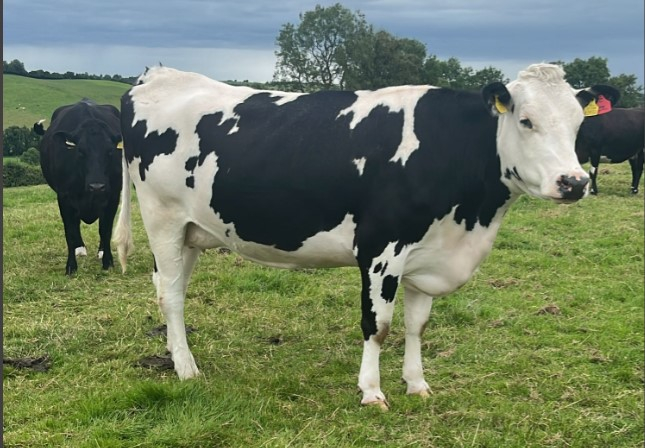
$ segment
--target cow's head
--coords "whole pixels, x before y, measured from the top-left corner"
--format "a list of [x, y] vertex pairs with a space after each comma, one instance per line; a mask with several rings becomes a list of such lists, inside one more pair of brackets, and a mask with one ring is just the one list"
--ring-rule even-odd
[[83, 179], [85, 191], [96, 194], [102, 194], [110, 191], [110, 174], [114, 167], [119, 167], [121, 156], [118, 146], [122, 136], [113, 132], [105, 123], [94, 120], [87, 120], [80, 125], [73, 132], [60, 131], [55, 134], [55, 138], [58, 139], [60, 145], [64, 145], [65, 149], [71, 157], [68, 159], [75, 160], [71, 169], [75, 170], [75, 178]]
[[498, 82], [487, 85], [482, 92], [485, 101], [494, 116], [498, 116], [497, 149], [500, 160], [503, 182], [515, 193], [524, 192], [537, 197], [552, 199], [559, 202], [571, 202], [583, 198], [588, 192], [589, 179], [577, 160], [575, 152], [575, 143], [578, 130], [583, 120], [583, 109], [595, 96], [586, 90], [576, 93], [564, 79], [564, 72], [559, 66], [548, 64], [536, 64], [519, 73], [518, 79], [506, 85]]

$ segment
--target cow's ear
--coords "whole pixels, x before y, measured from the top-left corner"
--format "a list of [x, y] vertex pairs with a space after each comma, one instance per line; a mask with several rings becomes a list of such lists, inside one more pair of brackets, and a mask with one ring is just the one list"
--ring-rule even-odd
[[601, 95], [611, 102], [612, 106], [615, 106], [618, 102], [620, 98], [620, 91], [614, 87], [606, 85], [599, 84], [593, 86], [589, 89], [592, 93], [596, 95], [596, 96]]
[[76, 141], [74, 137], [70, 134], [64, 131], [59, 131], [54, 134], [54, 136], [62, 141], [68, 149], [74, 149], [76, 146]]
[[482, 90], [483, 99], [488, 109], [493, 116], [498, 116], [507, 112], [512, 108], [512, 102], [511, 95], [504, 84], [500, 82], [495, 82], [485, 86]]
[[585, 116], [590, 116], [597, 115], [597, 110], [598, 108], [596, 104], [596, 100], [595, 95], [584, 89], [579, 91], [576, 95], [578, 101], [583, 109]]
[[46, 120], [44, 119], [42, 119], [33, 125], [33, 131], [38, 135], [42, 136], [46, 133], [45, 132], [43, 124]]
[[111, 138], [112, 143], [115, 144], [117, 149], [123, 149], [122, 136], [123, 135], [118, 134], [116, 135], [112, 135]]

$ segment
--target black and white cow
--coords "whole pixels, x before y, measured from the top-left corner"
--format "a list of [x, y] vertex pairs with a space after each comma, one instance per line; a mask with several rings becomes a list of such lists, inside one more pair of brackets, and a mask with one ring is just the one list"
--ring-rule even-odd
[[638, 193], [638, 188], [642, 174], [645, 160], [644, 148], [645, 144], [645, 110], [641, 108], [628, 109], [622, 108], [614, 108], [610, 112], [585, 118], [580, 128], [576, 143], [576, 152], [580, 163], [590, 162], [591, 194], [597, 194], [598, 190], [596, 181], [598, 173], [598, 167], [601, 161], [607, 161], [611, 163], [619, 163], [629, 160], [632, 174], [631, 192], [634, 194]]
[[80, 221], [90, 224], [98, 219], [100, 240], [98, 255], [102, 260], [103, 270], [113, 266], [113, 258], [110, 248], [110, 242], [114, 219], [117, 211], [122, 184], [122, 155], [117, 145], [121, 140], [119, 109], [110, 105], [99, 105], [89, 100], [85, 99], [77, 103], [60, 107], [55, 110], [51, 119], [51, 126], [45, 131], [42, 125], [42, 120], [34, 125], [34, 131], [43, 136], [40, 146], [40, 161], [43, 174], [50, 187], [56, 192], [60, 213], [63, 221], [68, 251], [66, 274], [70, 275], [77, 271], [76, 255], [86, 255], [87, 251], [81, 235]]
[[[206, 248], [226, 247], [253, 261], [280, 268], [358, 266], [362, 279], [362, 321], [364, 349], [358, 382], [364, 404], [388, 405], [380, 387], [379, 352], [391, 324], [397, 287], [403, 285], [406, 329], [403, 375], [409, 394], [428, 395], [429, 387], [422, 374], [421, 335], [428, 320], [433, 298], [451, 293], [466, 282], [491, 249], [505, 212], [522, 192], [561, 203], [575, 202], [587, 195], [588, 179], [574, 153], [575, 136], [583, 119], [582, 107], [592, 96], [583, 91], [577, 95], [564, 80], [562, 68], [549, 64], [532, 65], [509, 84], [491, 83], [479, 94], [425, 86], [400, 86], [371, 91], [330, 91], [306, 94], [254, 90], [246, 87], [234, 87], [194, 74], [163, 67], [150, 68], [122, 98], [122, 126], [128, 171], [136, 187], [142, 217], [159, 271], [153, 277], [160, 306], [168, 324], [168, 346], [178, 375], [182, 380], [199, 374], [186, 340], [183, 311], [186, 288], [199, 253]], [[131, 240], [128, 177], [125, 173], [122, 208], [114, 237], [123, 267]]]

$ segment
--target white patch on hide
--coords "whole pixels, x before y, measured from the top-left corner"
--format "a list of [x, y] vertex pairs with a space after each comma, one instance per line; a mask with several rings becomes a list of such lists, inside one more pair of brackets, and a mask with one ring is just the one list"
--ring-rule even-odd
[[359, 159], [354, 159], [353, 162], [356, 167], [358, 171], [360, 176], [362, 176], [364, 171], [364, 167], [366, 162], [366, 158], [364, 157], [363, 157]]
[[343, 110], [338, 114], [337, 118], [352, 113], [352, 119], [349, 126], [352, 130], [377, 107], [382, 106], [387, 107], [391, 113], [403, 112], [402, 140], [390, 162], [401, 162], [404, 166], [409, 157], [419, 146], [419, 141], [414, 132], [414, 111], [418, 101], [432, 86], [398, 86], [389, 87], [373, 91], [359, 91], [355, 92], [358, 97], [354, 104]]

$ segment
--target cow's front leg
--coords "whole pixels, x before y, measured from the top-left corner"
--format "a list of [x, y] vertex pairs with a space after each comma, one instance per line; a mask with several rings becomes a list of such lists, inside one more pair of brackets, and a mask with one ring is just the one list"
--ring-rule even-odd
[[119, 194], [113, 194], [103, 214], [99, 220], [99, 231], [100, 241], [98, 251], [98, 257], [102, 262], [102, 268], [106, 270], [114, 266], [110, 243], [112, 235], [114, 219], [118, 208]]
[[364, 346], [358, 384], [363, 394], [361, 404], [368, 405], [377, 405], [383, 409], [390, 407], [380, 387], [380, 372], [379, 361], [381, 346], [389, 332], [394, 308], [395, 297], [401, 271], [395, 267], [397, 263], [393, 260], [388, 261], [382, 258], [373, 260], [369, 266], [359, 266], [361, 270], [362, 286], [361, 300], [362, 304], [362, 315], [361, 326], [364, 338]]
[[640, 181], [643, 171], [645, 159], [645, 154], [642, 150], [637, 154], [628, 160], [629, 161], [632, 173], [632, 179], [631, 194], [637, 194]]
[[590, 160], [590, 165], [589, 174], [591, 181], [590, 194], [597, 195], [598, 191], [597, 186], [597, 181], [598, 169], [600, 161], [600, 154], [592, 154]]
[[73, 275], [77, 270], [77, 262], [76, 258], [77, 250], [84, 247], [84, 244], [82, 240], [80, 228], [80, 218], [75, 210], [64, 197], [58, 196], [59, 211], [63, 222], [67, 248], [68, 253], [65, 271], [66, 275]]
[[423, 372], [421, 352], [421, 337], [427, 324], [431, 310], [432, 304], [432, 297], [417, 291], [409, 287], [405, 287], [404, 304], [405, 334], [405, 349], [403, 369], [403, 379], [407, 385], [407, 393], [427, 397], [429, 394], [430, 389], [424, 378]]

